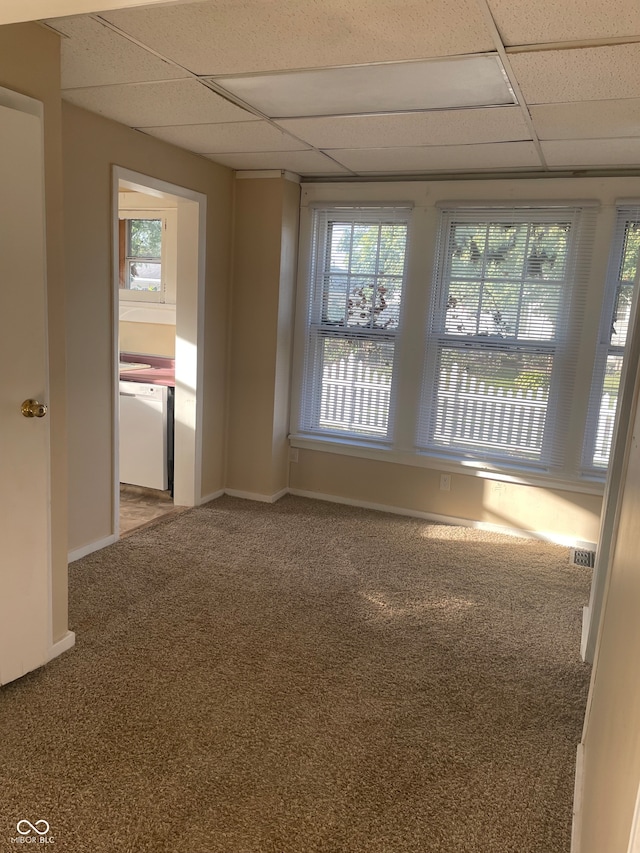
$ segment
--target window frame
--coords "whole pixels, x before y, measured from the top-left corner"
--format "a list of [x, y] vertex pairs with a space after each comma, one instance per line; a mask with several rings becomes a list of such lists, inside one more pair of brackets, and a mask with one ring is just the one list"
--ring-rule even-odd
[[[563, 451], [563, 433], [568, 417], [563, 415], [563, 383], [566, 387], [566, 365], [571, 362], [571, 350], [576, 348], [576, 333], [572, 333], [569, 317], [577, 302], [576, 262], [583, 236], [581, 232], [584, 208], [575, 203], [549, 205], [524, 202], [517, 205], [460, 205], [444, 203], [440, 204], [437, 232], [437, 252], [432, 277], [432, 296], [427, 323], [427, 347], [416, 442], [419, 451], [438, 454], [451, 459], [465, 460], [470, 459], [489, 464], [543, 472], [560, 471], [566, 463]], [[561, 293], [554, 339], [488, 336], [478, 332], [474, 334], [453, 334], [447, 330], [447, 307], [452, 282], [450, 240], [456, 222], [488, 226], [494, 223], [520, 223], [529, 227], [538, 224], [568, 222], [572, 231], [567, 246], [563, 278], [556, 280]], [[528, 353], [550, 357], [552, 365], [549, 374], [549, 389], [544, 414], [544, 428], [538, 457], [490, 448], [458, 444], [445, 445], [434, 440], [438, 417], [438, 367], [444, 350], [508, 355]], [[477, 280], [482, 284], [485, 278], [484, 266]], [[527, 279], [518, 275], [523, 288]]]
[[[611, 331], [618, 302], [618, 297], [621, 287], [628, 286], [620, 276], [624, 260], [628, 226], [634, 222], [640, 230], [640, 201], [621, 201], [616, 202], [616, 213], [614, 231], [611, 239], [602, 306], [587, 415], [581, 461], [582, 471], [585, 476], [602, 480], [606, 478], [608, 465], [595, 465], [594, 460], [598, 438], [598, 430], [608, 356], [621, 356], [621, 376], [629, 338], [625, 338], [625, 345], [611, 344]], [[635, 293], [640, 272], [640, 255], [636, 264], [636, 275], [630, 285], [632, 300]], [[614, 436], [615, 423], [612, 423], [609, 450]], [[614, 421], [617, 416], [618, 405], [616, 403]]]
[[[156, 290], [149, 290], [149, 292], [156, 293], [163, 293], [164, 288], [164, 284], [162, 272], [162, 254], [163, 232], [166, 231], [166, 220], [154, 217], [152, 218], [129, 218], [125, 219], [125, 243], [126, 249], [125, 256], [124, 289], [129, 290], [135, 290], [139, 289], [131, 286], [132, 280], [132, 265], [139, 263], [148, 263], [157, 265], [160, 269], [159, 286]], [[132, 252], [132, 224], [135, 222], [155, 222], [159, 223], [160, 233], [160, 253], [157, 255], [134, 255]]]
[[[168, 302], [175, 302], [175, 291], [172, 300], [169, 292], [168, 257], [169, 252], [168, 243], [170, 239], [170, 211], [160, 209], [122, 210], [118, 214], [119, 222], [125, 221], [124, 255], [121, 254], [121, 269], [126, 279], [129, 262], [137, 259], [129, 255], [130, 229], [129, 220], [161, 220], [162, 233], [160, 263], [161, 269], [161, 289], [157, 291], [142, 291], [128, 288], [122, 284], [122, 272], [119, 293], [121, 302], [136, 302], [141, 303], [164, 304]], [[157, 262], [153, 257], [152, 262]], [[120, 250], [122, 254], [122, 245]]]
[[[397, 393], [398, 349], [402, 336], [407, 269], [411, 230], [411, 205], [400, 202], [387, 204], [314, 204], [310, 212], [308, 252], [298, 313], [294, 373], [291, 426], [292, 432], [309, 438], [387, 447], [394, 444], [395, 413]], [[400, 305], [396, 328], [388, 329], [323, 322], [323, 305], [327, 296], [324, 286], [327, 270], [329, 224], [333, 215], [335, 221], [368, 224], [403, 224], [406, 228], [406, 238], [402, 272]], [[322, 400], [323, 341], [329, 339], [351, 341], [363, 341], [389, 343], [393, 348], [393, 365], [390, 378], [386, 434], [367, 433], [363, 430], [332, 429], [320, 426], [320, 408]], [[371, 277], [377, 279], [380, 275], [377, 269]]]

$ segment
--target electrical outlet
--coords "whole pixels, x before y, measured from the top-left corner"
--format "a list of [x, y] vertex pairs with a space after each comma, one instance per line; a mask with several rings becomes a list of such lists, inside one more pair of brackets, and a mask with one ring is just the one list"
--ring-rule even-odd
[[298, 448], [292, 447], [290, 447], [288, 457], [290, 462], [295, 463], [299, 462], [298, 461]]
[[450, 491], [451, 487], [451, 475], [447, 474], [442, 474], [440, 478], [440, 490], [446, 491]]

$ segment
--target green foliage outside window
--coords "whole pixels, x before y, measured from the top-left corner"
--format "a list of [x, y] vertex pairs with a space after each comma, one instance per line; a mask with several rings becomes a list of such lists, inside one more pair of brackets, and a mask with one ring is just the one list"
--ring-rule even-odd
[[129, 219], [129, 250], [128, 255], [132, 258], [140, 258], [159, 259], [161, 255], [162, 223], [160, 219]]

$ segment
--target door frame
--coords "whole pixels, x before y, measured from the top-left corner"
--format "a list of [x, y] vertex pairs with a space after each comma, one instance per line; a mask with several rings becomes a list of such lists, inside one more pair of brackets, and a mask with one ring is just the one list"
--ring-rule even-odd
[[[49, 314], [48, 309], [48, 259], [46, 241], [47, 220], [46, 215], [44, 113], [44, 104], [40, 100], [5, 87], [0, 87], [0, 106], [7, 109], [32, 116], [37, 119], [39, 124], [42, 190], [42, 256], [43, 264], [41, 285], [42, 291], [44, 325], [43, 329], [44, 367], [43, 385], [44, 399], [50, 406]], [[45, 647], [42, 651], [42, 658], [35, 667], [31, 665], [18, 676], [11, 677], [7, 683], [47, 663], [73, 646], [75, 642], [75, 633], [67, 630], [62, 637], [54, 641], [53, 626], [53, 546], [51, 502], [52, 498], [51, 443], [50, 417], [47, 417], [40, 427], [45, 429], [46, 479], [45, 490], [46, 516], [44, 577], [40, 576], [46, 587], [43, 597], [46, 597], [44, 635]]]
[[624, 477], [629, 455], [629, 444], [633, 428], [638, 367], [640, 360], [640, 260], [639, 256], [622, 371], [619, 388], [619, 400], [612, 441], [609, 467], [604, 491], [596, 557], [592, 578], [589, 603], [583, 610], [581, 646], [581, 656], [584, 661], [590, 664], [595, 662], [600, 623], [605, 601], [618, 531], [622, 493], [624, 486]]
[[[132, 190], [173, 195], [179, 199], [197, 204], [197, 247], [193, 247], [192, 265], [198, 269], [195, 278], [187, 278], [177, 287], [176, 314], [176, 410], [185, 420], [186, 424], [177, 424], [181, 452], [175, 456], [174, 491], [174, 503], [184, 506], [200, 505], [202, 496], [203, 380], [204, 367], [203, 356], [206, 244], [206, 195], [114, 164], [112, 170], [112, 296], [113, 362], [112, 383], [113, 414], [112, 435], [113, 461], [113, 536], [119, 538], [120, 479], [119, 472], [119, 256], [118, 232], [119, 192], [122, 184]], [[180, 232], [180, 206], [178, 212], [178, 231]]]

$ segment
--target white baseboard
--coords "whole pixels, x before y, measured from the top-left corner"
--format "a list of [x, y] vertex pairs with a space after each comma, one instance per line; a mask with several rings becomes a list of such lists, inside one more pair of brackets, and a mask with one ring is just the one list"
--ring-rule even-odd
[[63, 638], [52, 644], [52, 645], [48, 651], [47, 658], [47, 663], [61, 654], [72, 648], [75, 644], [75, 632], [67, 631]]
[[[289, 488], [290, 494], [304, 497], [395, 514], [404, 516], [420, 518], [429, 521], [451, 525], [466, 527], [513, 536], [520, 538], [534, 539], [555, 544], [584, 548], [589, 544], [560, 534], [542, 531], [535, 531], [499, 525], [487, 522], [473, 520], [377, 503], [293, 488]], [[576, 545], [577, 540], [580, 544]]]
[[225, 489], [221, 489], [217, 491], [207, 495], [201, 497], [198, 505], [203, 505], [211, 501], [219, 498], [225, 494]]
[[577, 745], [576, 761], [576, 766], [574, 786], [574, 794], [572, 824], [571, 844], [570, 853], [580, 853], [581, 843], [581, 827], [583, 788], [584, 756], [584, 747], [582, 743]]
[[118, 537], [116, 534], [112, 534], [104, 538], [85, 545], [73, 550], [68, 553], [68, 563], [71, 563], [93, 552], [101, 549], [118, 541]]
[[225, 489], [225, 494], [226, 494], [232, 497], [268, 503], [274, 503], [290, 492], [289, 488], [284, 488], [279, 491], [271, 495], [243, 491], [231, 489]]

